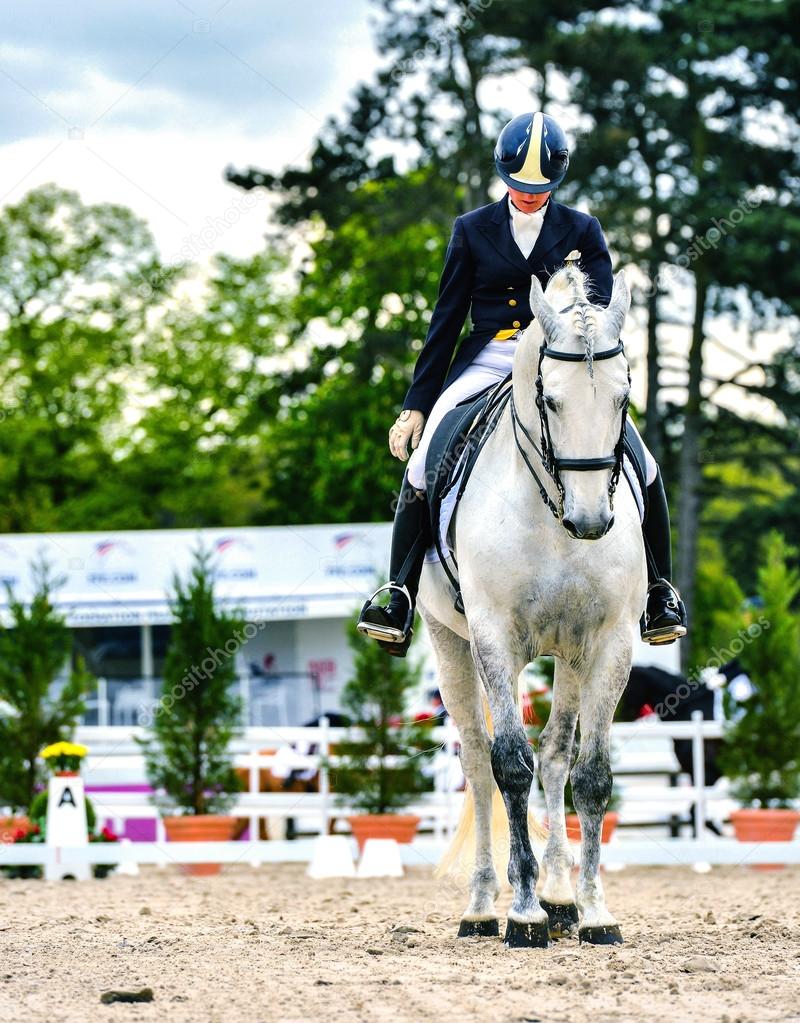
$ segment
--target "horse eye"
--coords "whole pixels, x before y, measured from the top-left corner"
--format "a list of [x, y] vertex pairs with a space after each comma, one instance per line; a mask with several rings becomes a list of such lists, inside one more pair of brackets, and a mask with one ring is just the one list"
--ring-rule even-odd
[[551, 396], [545, 396], [545, 403], [548, 409], [556, 414], [558, 410], [558, 405], [555, 399]]
[[622, 410], [626, 410], [628, 408], [630, 399], [629, 393], [625, 393], [617, 398], [617, 402], [616, 402], [618, 409]]

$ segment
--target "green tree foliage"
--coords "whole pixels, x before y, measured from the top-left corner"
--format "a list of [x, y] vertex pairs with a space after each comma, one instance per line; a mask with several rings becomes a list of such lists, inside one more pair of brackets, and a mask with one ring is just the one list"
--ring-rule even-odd
[[689, 637], [684, 642], [689, 642], [689, 650], [687, 674], [695, 678], [706, 665], [714, 650], [729, 650], [730, 643], [738, 634], [741, 627], [741, 610], [745, 602], [745, 596], [736, 579], [730, 574], [720, 543], [712, 537], [703, 537], [701, 541], [697, 583], [697, 597]]
[[[284, 378], [285, 404], [264, 431], [265, 484], [259, 521], [267, 523], [323, 521], [384, 520], [391, 515], [391, 496], [398, 488], [402, 470], [389, 456], [385, 437], [407, 390], [415, 355], [423, 343], [434, 301], [449, 228], [440, 215], [449, 197], [441, 179], [419, 171], [399, 180], [364, 184], [353, 197], [353, 213], [335, 230], [319, 227], [301, 278], [295, 310], [310, 345], [306, 363]], [[325, 327], [322, 340], [315, 337], [320, 323]]]
[[[71, 653], [71, 636], [62, 616], [53, 607], [52, 596], [60, 581], [52, 579], [46, 564], [41, 562], [33, 566], [34, 592], [29, 605], [17, 599], [8, 586], [10, 622], [8, 626], [0, 625], [0, 699], [6, 705], [0, 717], [0, 803], [16, 810], [28, 810], [38, 787], [46, 778], [45, 768], [38, 755], [46, 745], [61, 740], [70, 740], [84, 709], [84, 698], [95, 682], [80, 661], [65, 672]], [[53, 683], [65, 673], [63, 685], [57, 690]]]
[[213, 588], [214, 576], [210, 554], [198, 551], [188, 581], [175, 577], [171, 605], [173, 616], [169, 645], [163, 670], [164, 680], [162, 695], [155, 709], [150, 737], [142, 741], [148, 778], [155, 791], [166, 794], [158, 799], [164, 809], [198, 815], [224, 812], [231, 804], [239, 787], [229, 751], [231, 741], [237, 733], [241, 712], [240, 700], [233, 690], [236, 682], [235, 655], [244, 640], [242, 616], [222, 611], [216, 606]]
[[800, 631], [800, 616], [794, 606], [800, 591], [800, 572], [787, 562], [797, 555], [776, 532], [767, 537], [764, 561], [758, 573], [759, 607], [745, 618], [749, 639], [738, 658], [753, 682], [753, 693], [737, 705], [729, 698], [727, 711], [736, 721], [726, 734], [720, 762], [726, 775], [735, 782], [734, 792], [744, 803], [763, 807], [788, 805], [800, 796]]
[[407, 660], [389, 657], [372, 641], [367, 641], [355, 631], [355, 618], [349, 628], [349, 638], [354, 654], [353, 676], [343, 689], [341, 700], [343, 708], [361, 733], [360, 737], [336, 744], [336, 760], [332, 767], [332, 788], [342, 800], [365, 813], [384, 814], [400, 809], [431, 786], [423, 774], [423, 754], [432, 751], [428, 725], [406, 723], [404, 719], [411, 692], [420, 684], [420, 670]]
[[116, 470], [117, 486], [128, 498], [113, 515], [110, 508], [104, 518], [111, 526], [169, 527], [248, 524], [259, 519], [265, 457], [262, 433], [278, 411], [286, 369], [280, 370], [279, 357], [287, 347], [286, 331], [288, 298], [285, 261], [269, 248], [247, 259], [218, 256], [200, 305], [185, 299], [170, 306], [146, 334], [138, 354], [137, 370], [146, 399], [133, 429], [127, 435]]
[[110, 205], [86, 206], [75, 193], [49, 185], [30, 192], [20, 203], [5, 208], [0, 216], [0, 490], [0, 532], [84, 528], [96, 507], [97, 496], [114, 467], [108, 435], [119, 434], [135, 338], [142, 327], [149, 302], [140, 295], [141, 276], [161, 273], [153, 240], [146, 226], [126, 208]]

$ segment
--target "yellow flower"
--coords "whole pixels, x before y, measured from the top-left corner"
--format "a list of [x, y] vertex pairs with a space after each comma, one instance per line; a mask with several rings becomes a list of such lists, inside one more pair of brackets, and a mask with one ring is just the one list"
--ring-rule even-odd
[[85, 757], [88, 751], [87, 748], [81, 745], [68, 742], [61, 741], [49, 745], [41, 751], [40, 756], [44, 759], [61, 756], [65, 756], [81, 758]]

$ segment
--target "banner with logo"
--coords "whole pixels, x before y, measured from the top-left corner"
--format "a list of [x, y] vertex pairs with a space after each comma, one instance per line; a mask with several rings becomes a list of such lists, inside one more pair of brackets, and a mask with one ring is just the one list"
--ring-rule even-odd
[[0, 535], [0, 618], [8, 622], [8, 601], [4, 583], [10, 584], [16, 597], [28, 600], [32, 589], [31, 565], [43, 560], [50, 566], [51, 576], [64, 582], [55, 592], [55, 601], [71, 626], [162, 624], [170, 621], [168, 598], [175, 572], [184, 579], [191, 569], [194, 550], [202, 549], [211, 552], [219, 601], [242, 609], [250, 621], [348, 616], [363, 601], [387, 568], [391, 529], [390, 524], [355, 524], [351, 525], [77, 533]]

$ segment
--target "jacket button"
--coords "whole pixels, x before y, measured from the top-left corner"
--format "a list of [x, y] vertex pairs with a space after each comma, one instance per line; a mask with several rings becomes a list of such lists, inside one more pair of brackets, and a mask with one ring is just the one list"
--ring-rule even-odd
[[513, 307], [517, 305], [517, 300], [513, 298], [509, 300], [508, 304]]
[[518, 328], [521, 326], [521, 322], [517, 320], [515, 320], [512, 325], [514, 328]]

